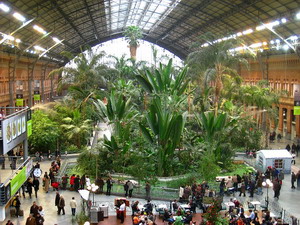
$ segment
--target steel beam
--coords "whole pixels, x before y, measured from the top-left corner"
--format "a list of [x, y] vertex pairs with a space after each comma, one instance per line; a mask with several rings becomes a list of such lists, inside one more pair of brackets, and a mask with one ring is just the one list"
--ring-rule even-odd
[[58, 4], [56, 0], [52, 0], [52, 4], [53, 3], [55, 7], [62, 16], [69, 24], [76, 32], [82, 40], [83, 40], [86, 45], [87, 43], [87, 42], [83, 36], [79, 31], [78, 29], [70, 19], [67, 15], [61, 8]]
[[84, 0], [84, 3], [90, 19], [93, 26], [93, 29], [97, 39], [100, 39], [100, 37], [96, 28], [96, 26], [94, 20], [92, 16], [92, 14], [90, 10], [88, 5], [87, 0]]
[[229, 12], [225, 12], [219, 16], [214, 18], [203, 24], [194, 28], [188, 32], [187, 32], [183, 35], [180, 36], [172, 41], [173, 43], [177, 43], [179, 40], [190, 36], [191, 35], [200, 31], [204, 28], [206, 28], [212, 26], [216, 23], [217, 23], [230, 16], [231, 16], [247, 7], [249, 7], [258, 2], [261, 0], [248, 0], [247, 2], [243, 2], [234, 6]]

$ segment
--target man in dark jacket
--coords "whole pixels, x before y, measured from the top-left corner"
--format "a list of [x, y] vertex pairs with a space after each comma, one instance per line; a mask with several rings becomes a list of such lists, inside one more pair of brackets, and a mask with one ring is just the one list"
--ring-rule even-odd
[[55, 202], [55, 206], [57, 206], [57, 214], [59, 211], [59, 205], [60, 195], [58, 191], [56, 193]]
[[294, 172], [292, 172], [291, 177], [291, 181], [292, 187], [290, 188], [295, 189], [295, 185], [294, 184], [296, 180], [296, 176]]
[[35, 193], [36, 199], [37, 197], [37, 193], [39, 189], [39, 185], [40, 185], [38, 178], [34, 178], [33, 183], [33, 185]]
[[111, 178], [108, 178], [106, 182], [107, 184], [107, 190], [106, 195], [110, 195], [111, 194], [112, 182]]
[[16, 211], [16, 217], [20, 216], [19, 215], [19, 212], [21, 203], [20, 202], [19, 197], [17, 194], [15, 198], [13, 201], [13, 206], [15, 207]]
[[32, 216], [35, 217], [35, 219], [38, 213], [39, 207], [37, 206], [35, 201], [34, 200], [33, 204], [30, 209], [30, 213], [34, 215]]

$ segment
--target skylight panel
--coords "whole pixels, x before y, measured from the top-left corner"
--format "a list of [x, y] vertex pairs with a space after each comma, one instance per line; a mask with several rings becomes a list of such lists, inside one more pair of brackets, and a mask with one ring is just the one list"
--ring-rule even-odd
[[[133, 0], [130, 2], [127, 0], [112, 0], [110, 1], [105, 1], [105, 3], [107, 26], [108, 31], [113, 31], [117, 29], [123, 29], [128, 26], [134, 25], [139, 27], [147, 31], [154, 28], [154, 26], [158, 26], [161, 21], [165, 19], [168, 14], [174, 9], [181, 0]], [[117, 21], [119, 21], [117, 25], [113, 24]]]

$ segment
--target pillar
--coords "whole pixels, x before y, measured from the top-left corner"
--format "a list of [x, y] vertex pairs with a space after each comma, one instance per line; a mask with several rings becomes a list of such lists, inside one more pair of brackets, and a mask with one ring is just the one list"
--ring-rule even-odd
[[24, 161], [28, 158], [28, 142], [27, 137], [23, 142], [23, 147]]
[[279, 118], [278, 125], [278, 129], [282, 134], [283, 130], [283, 108], [281, 107], [279, 107]]
[[292, 117], [291, 112], [292, 112], [290, 108], [287, 108], [287, 120], [286, 124], [287, 128], [286, 138], [289, 139], [291, 139], [291, 133]]
[[6, 217], [4, 216], [6, 216], [5, 213], [5, 206], [0, 206], [0, 222], [3, 222], [4, 221]]
[[297, 138], [300, 138], [300, 116], [298, 115], [296, 115], [296, 123], [295, 127], [296, 135]]

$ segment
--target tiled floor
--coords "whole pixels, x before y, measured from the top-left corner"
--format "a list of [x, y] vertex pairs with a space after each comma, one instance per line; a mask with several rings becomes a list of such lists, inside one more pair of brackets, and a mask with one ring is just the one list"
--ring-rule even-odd
[[[61, 194], [64, 195], [66, 202], [66, 215], [57, 216], [56, 208], [54, 204], [55, 194], [52, 190], [47, 194], [41, 189], [38, 194], [38, 198], [33, 197], [32, 199], [29, 199], [27, 195], [25, 199], [21, 198], [21, 207], [24, 211], [24, 217], [16, 218], [10, 218], [9, 213], [9, 207], [6, 211], [7, 219], [11, 219], [15, 225], [24, 225], [33, 201], [36, 201], [38, 205], [42, 205], [45, 211], [45, 225], [72, 225], [72, 220], [71, 211], [69, 205], [70, 199], [74, 196], [78, 204], [81, 202], [81, 198], [78, 193], [74, 192], [66, 191], [60, 191]], [[300, 203], [300, 189], [294, 190], [290, 188], [290, 175], [286, 175], [283, 184], [281, 192], [280, 199], [275, 201], [273, 198], [273, 192], [270, 188], [269, 192], [269, 196], [271, 201], [269, 205], [278, 205], [277, 203], [289, 213], [296, 216], [296, 217], [300, 218], [299, 201]], [[95, 195], [95, 201], [98, 203], [109, 203], [109, 217], [103, 221], [98, 224], [103, 225], [115, 225], [120, 224], [120, 221], [116, 219], [115, 215], [116, 215], [114, 207], [114, 200], [115, 196]], [[281, 143], [272, 143], [270, 147], [274, 148], [284, 148], [288, 142], [289, 143], [292, 144], [292, 142], [283, 140]], [[41, 163], [41, 167], [43, 171], [47, 171], [51, 162], [47, 161]], [[264, 190], [264, 196], [259, 196], [255, 195], [253, 200], [257, 200], [263, 201], [266, 196], [266, 190]], [[239, 199], [244, 202], [249, 201], [253, 201], [248, 197], [241, 197], [235, 196]], [[295, 170], [297, 170], [300, 165], [300, 159], [297, 157]], [[129, 215], [126, 219], [126, 223], [131, 225], [131, 218]], [[169, 202], [153, 201], [154, 204], [166, 203], [169, 207]], [[199, 221], [201, 215], [197, 214], [196, 220]], [[146, 204], [145, 200], [140, 200], [141, 204]], [[157, 220], [158, 224], [163, 224], [161, 220]], [[128, 213], [130, 214], [131, 209], [128, 207]], [[225, 201], [229, 200], [230, 197], [226, 197]], [[130, 202], [138, 199], [132, 198]], [[0, 223], [4, 225], [7, 221]], [[78, 211], [80, 208], [78, 206]]]

